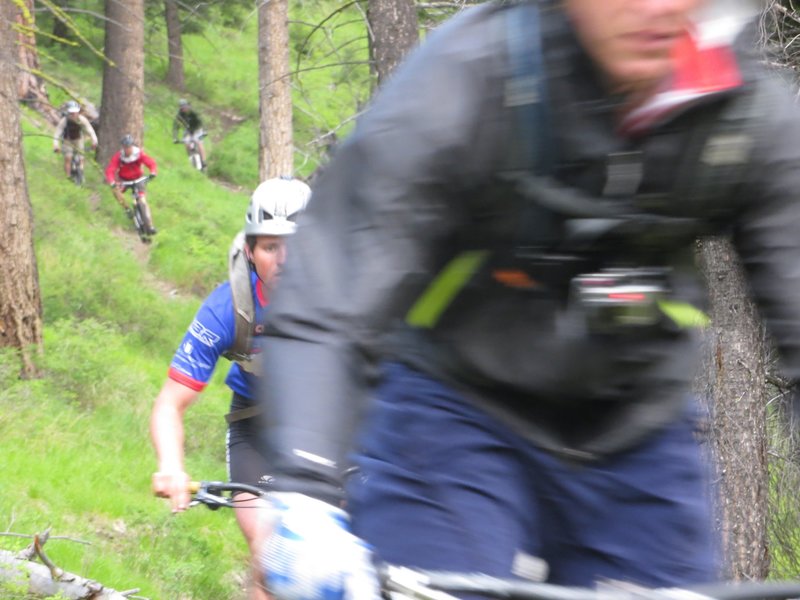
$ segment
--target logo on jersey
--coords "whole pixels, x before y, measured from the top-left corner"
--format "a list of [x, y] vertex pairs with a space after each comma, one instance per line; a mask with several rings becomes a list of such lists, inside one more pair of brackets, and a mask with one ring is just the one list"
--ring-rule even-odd
[[207, 328], [196, 319], [195, 318], [189, 327], [189, 331], [193, 337], [194, 337], [206, 346], [212, 347], [220, 340], [220, 336]]
[[190, 355], [193, 351], [193, 346], [191, 342], [187, 340], [183, 345], [183, 352], [188, 355]]

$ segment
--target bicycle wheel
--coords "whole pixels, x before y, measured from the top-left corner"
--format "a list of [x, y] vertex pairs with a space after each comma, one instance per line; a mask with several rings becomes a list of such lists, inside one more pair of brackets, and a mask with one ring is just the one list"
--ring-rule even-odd
[[73, 158], [71, 165], [71, 178], [74, 183], [79, 186], [83, 185], [84, 179], [84, 175], [81, 163], [80, 158]]
[[140, 240], [144, 243], [148, 243], [150, 240], [147, 230], [146, 222], [144, 212], [141, 204], [136, 197], [134, 201], [134, 221]]
[[202, 170], [202, 162], [199, 153], [193, 150], [189, 157], [190, 162], [193, 167], [198, 170]]

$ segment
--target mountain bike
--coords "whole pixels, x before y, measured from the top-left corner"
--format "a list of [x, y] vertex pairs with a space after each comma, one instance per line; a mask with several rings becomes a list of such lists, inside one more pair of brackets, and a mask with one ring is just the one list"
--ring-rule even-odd
[[144, 197], [146, 184], [152, 177], [151, 175], [145, 175], [134, 180], [117, 182], [121, 195], [127, 189], [131, 188], [132, 196], [131, 206], [127, 211], [129, 217], [133, 220], [135, 227], [140, 239], [144, 243], [150, 243], [153, 232], [152, 223], [149, 222], [147, 213], [142, 202]]
[[[423, 570], [387, 564], [378, 564], [378, 576], [384, 597], [394, 600], [458, 600], [461, 595], [480, 596], [505, 600], [788, 600], [800, 597], [800, 581], [728, 583], [723, 582], [680, 588], [648, 588], [624, 582], [600, 582], [596, 588], [571, 587], [512, 578], [500, 578], [482, 574]], [[190, 506], [202, 504], [213, 510], [236, 507], [237, 501], [232, 493], [246, 492], [262, 498], [268, 498], [268, 492], [261, 488], [245, 484], [220, 482], [192, 482], [189, 490], [193, 494]]]
[[204, 130], [196, 134], [187, 134], [184, 138], [185, 141], [175, 141], [175, 143], [181, 143], [185, 144], [189, 161], [193, 168], [200, 171], [204, 171], [204, 165], [199, 152], [198, 142], [208, 135]]

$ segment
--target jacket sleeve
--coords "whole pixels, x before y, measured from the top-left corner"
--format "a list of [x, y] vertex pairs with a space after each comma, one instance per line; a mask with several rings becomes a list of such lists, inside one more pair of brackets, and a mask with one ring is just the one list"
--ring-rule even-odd
[[[752, 152], [754, 163], [749, 167], [750, 178], [744, 190], [747, 206], [739, 221], [734, 237], [734, 241], [748, 275], [753, 294], [770, 332], [774, 338], [782, 359], [784, 374], [795, 381], [800, 381], [800, 233], [800, 146], [796, 143], [800, 136], [800, 114], [787, 89], [774, 89], [770, 101], [771, 106], [762, 110], [763, 118], [754, 133], [759, 142]], [[782, 87], [777, 81], [764, 81], [767, 86]]]
[[53, 136], [53, 147], [58, 148], [66, 126], [66, 117], [62, 117], [59, 121], [55, 129]]
[[465, 175], [480, 181], [487, 175], [486, 144], [476, 142], [488, 99], [486, 92], [496, 54], [487, 41], [486, 18], [491, 9], [481, 7], [467, 11], [441, 28], [396, 72], [322, 175], [306, 213], [300, 217], [298, 232], [288, 243], [287, 264], [268, 313], [262, 351], [265, 370], [257, 396], [264, 407], [264, 440], [274, 451], [275, 487], [334, 500], [361, 408], [367, 357], [375, 353], [377, 340], [406, 311], [447, 258], [462, 216], [462, 189], [470, 185]]
[[156, 162], [153, 158], [146, 154], [142, 151], [141, 157], [141, 161], [149, 170], [151, 174], [155, 175], [157, 172], [157, 166]]
[[89, 135], [91, 142], [92, 146], [97, 146], [98, 140], [94, 129], [86, 116], [81, 115], [79, 117], [82, 129]]
[[116, 174], [119, 168], [120, 162], [120, 153], [118, 150], [112, 157], [109, 162], [105, 170], [105, 175], [106, 181], [110, 184], [114, 182]]

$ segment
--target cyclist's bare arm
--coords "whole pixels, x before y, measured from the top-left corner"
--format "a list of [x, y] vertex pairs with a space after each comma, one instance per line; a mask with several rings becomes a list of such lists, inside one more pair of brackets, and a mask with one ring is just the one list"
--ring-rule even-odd
[[157, 454], [158, 470], [154, 473], [152, 483], [153, 491], [156, 495], [170, 499], [173, 512], [178, 512], [187, 509], [190, 499], [190, 494], [187, 486], [189, 478], [185, 471], [184, 458], [184, 433], [183, 420], [186, 409], [197, 399], [200, 393], [172, 379], [167, 378], [155, 401], [151, 415], [150, 426], [151, 439]]

